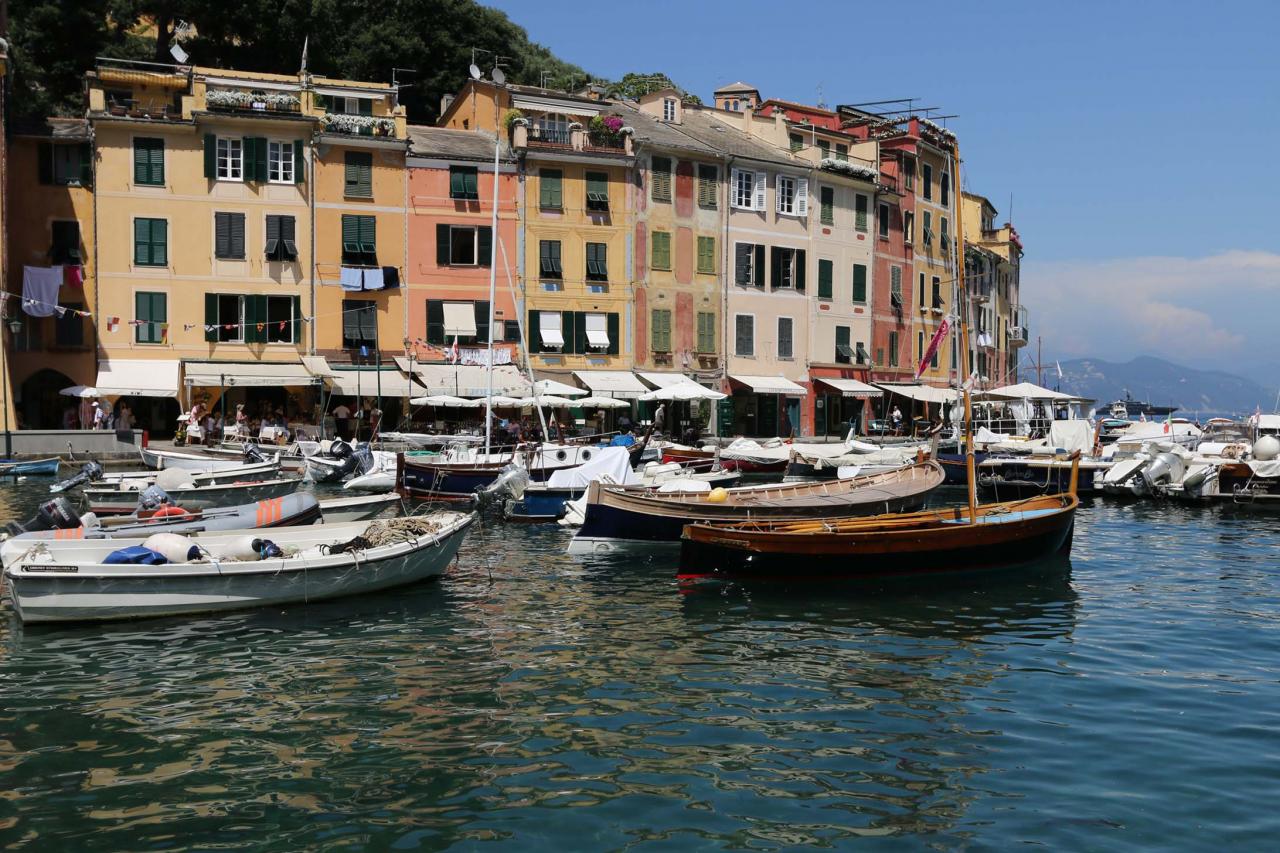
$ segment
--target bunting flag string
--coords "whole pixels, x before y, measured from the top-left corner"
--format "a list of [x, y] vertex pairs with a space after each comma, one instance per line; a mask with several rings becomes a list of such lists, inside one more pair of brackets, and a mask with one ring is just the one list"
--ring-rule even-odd
[[7, 310], [8, 299], [12, 297], [19, 300], [23, 307], [40, 307], [51, 308], [60, 319], [68, 313], [84, 318], [93, 316], [91, 312], [84, 310], [70, 308], [66, 306], [25, 297], [22, 294], [0, 290], [0, 304]]

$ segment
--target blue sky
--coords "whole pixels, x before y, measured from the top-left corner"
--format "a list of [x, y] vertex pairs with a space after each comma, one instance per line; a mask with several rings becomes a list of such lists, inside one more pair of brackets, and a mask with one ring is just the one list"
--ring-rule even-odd
[[[1251, 297], [1268, 299], [1272, 322], [1280, 297], [1280, 227], [1271, 202], [1280, 190], [1280, 157], [1267, 153], [1280, 144], [1280, 2], [1101, 2], [981, 4], [924, 0], [898, 6], [892, 24], [882, 24], [886, 4], [663, 0], [629, 5], [561, 0], [489, 0], [560, 56], [602, 77], [661, 70], [706, 101], [720, 84], [744, 79], [768, 96], [807, 102], [849, 103], [908, 97], [958, 117], [946, 121], [960, 136], [967, 189], [987, 195], [1006, 217], [1013, 196], [1013, 220], [1027, 243], [1023, 293], [1047, 352], [1120, 359], [1147, 352], [1201, 365], [1230, 366], [1254, 347], [1280, 367], [1280, 350]], [[1115, 317], [1098, 318], [1111, 307], [1158, 318], [1156, 333], [1128, 335]], [[1172, 265], [1182, 271], [1176, 287], [1162, 285]]]

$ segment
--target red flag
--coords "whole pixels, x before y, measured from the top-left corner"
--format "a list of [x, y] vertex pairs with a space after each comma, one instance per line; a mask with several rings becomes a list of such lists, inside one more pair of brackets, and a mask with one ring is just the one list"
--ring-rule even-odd
[[914, 377], [918, 380], [925, 369], [925, 365], [931, 361], [950, 329], [950, 324], [948, 319], [944, 317], [936, 332], [922, 356]]

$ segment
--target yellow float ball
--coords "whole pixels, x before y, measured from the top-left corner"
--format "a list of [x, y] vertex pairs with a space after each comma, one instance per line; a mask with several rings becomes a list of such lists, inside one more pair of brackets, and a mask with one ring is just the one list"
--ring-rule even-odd
[[707, 494], [707, 501], [715, 503], [722, 503], [726, 501], [728, 496], [728, 493], [726, 489], [722, 487], [716, 487]]

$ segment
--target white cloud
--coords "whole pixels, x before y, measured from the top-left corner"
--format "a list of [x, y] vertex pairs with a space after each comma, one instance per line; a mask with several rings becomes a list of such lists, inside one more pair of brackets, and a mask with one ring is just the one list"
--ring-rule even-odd
[[1037, 262], [1031, 257], [1024, 262], [1021, 296], [1030, 309], [1031, 332], [1043, 337], [1047, 352], [1064, 357], [1095, 357], [1121, 361], [1142, 354], [1159, 355], [1186, 365], [1231, 369], [1247, 356], [1268, 355], [1276, 350], [1276, 324], [1280, 316], [1280, 254], [1234, 250], [1201, 258], [1145, 257], [1090, 261]]

